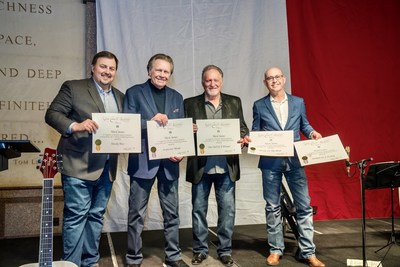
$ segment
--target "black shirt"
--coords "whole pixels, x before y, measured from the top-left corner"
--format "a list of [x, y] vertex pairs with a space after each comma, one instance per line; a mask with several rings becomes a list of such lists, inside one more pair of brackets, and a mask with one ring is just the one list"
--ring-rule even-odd
[[153, 98], [155, 102], [157, 109], [159, 113], [165, 114], [165, 91], [163, 87], [163, 89], [159, 89], [156, 87], [150, 82], [150, 86]]

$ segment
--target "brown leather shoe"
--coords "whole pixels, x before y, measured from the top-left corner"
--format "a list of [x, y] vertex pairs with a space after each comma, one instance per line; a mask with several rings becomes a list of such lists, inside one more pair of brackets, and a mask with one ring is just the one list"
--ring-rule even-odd
[[311, 267], [325, 267], [325, 264], [319, 260], [316, 256], [311, 256], [311, 257], [306, 259], [307, 264]]
[[272, 253], [267, 257], [266, 261], [267, 265], [272, 266], [278, 265], [279, 263], [279, 261], [281, 257], [282, 256], [276, 253]]

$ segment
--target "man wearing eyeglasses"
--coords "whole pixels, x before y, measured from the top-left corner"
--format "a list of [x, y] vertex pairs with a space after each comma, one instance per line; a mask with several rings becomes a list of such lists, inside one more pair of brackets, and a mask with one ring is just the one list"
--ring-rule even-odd
[[[315, 245], [313, 241], [313, 210], [310, 204], [310, 198], [308, 190], [307, 178], [304, 169], [300, 164], [296, 154], [292, 157], [272, 157], [260, 156], [258, 167], [261, 168], [263, 184], [263, 196], [266, 202], [266, 216], [268, 239], [268, 243], [270, 247], [270, 254], [267, 258], [266, 263], [271, 266], [277, 265], [284, 252], [285, 247], [284, 243], [280, 201], [282, 177], [284, 175], [290, 189], [294, 202], [296, 210], [296, 218], [299, 235], [298, 241], [299, 249], [299, 258], [312, 267], [326, 266], [315, 256]], [[294, 134], [294, 141], [300, 141], [300, 132], [307, 137], [311, 139], [321, 139], [321, 134], [314, 130], [307, 118], [304, 100], [299, 97], [293, 96], [285, 92], [284, 86], [286, 81], [281, 69], [273, 66], [264, 73], [264, 84], [268, 88], [269, 94], [255, 102], [253, 106], [253, 118], [252, 131], [288, 131], [292, 130]]]

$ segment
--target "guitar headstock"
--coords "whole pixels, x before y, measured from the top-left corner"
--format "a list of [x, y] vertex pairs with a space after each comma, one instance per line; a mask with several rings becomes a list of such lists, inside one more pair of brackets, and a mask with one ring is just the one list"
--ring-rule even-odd
[[44, 155], [43, 153], [43, 157], [39, 162], [41, 163], [39, 168], [43, 175], [43, 178], [54, 178], [54, 177], [58, 172], [60, 168], [60, 164], [62, 161], [60, 160], [61, 156], [62, 155], [58, 155], [56, 150], [51, 148], [45, 148]]

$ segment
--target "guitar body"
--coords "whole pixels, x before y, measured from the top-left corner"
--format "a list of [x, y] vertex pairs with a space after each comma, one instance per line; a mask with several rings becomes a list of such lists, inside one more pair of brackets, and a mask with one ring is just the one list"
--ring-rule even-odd
[[[56, 262], [52, 262], [52, 267], [79, 267], [75, 264], [70, 262], [64, 261], [54, 261]], [[29, 263], [31, 264], [26, 264], [19, 266], [22, 267], [40, 267], [39, 264], [40, 263]], [[47, 266], [50, 267], [50, 266], [51, 265]]]
[[54, 188], [53, 184], [54, 176], [58, 173], [60, 161], [56, 150], [49, 148], [45, 148], [43, 158], [41, 161], [40, 170], [43, 175], [43, 183], [42, 202], [41, 219], [40, 238], [39, 259], [39, 263], [31, 263], [22, 265], [19, 267], [78, 267], [77, 265], [71, 262], [63, 261], [53, 261], [53, 194]]

